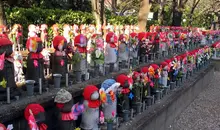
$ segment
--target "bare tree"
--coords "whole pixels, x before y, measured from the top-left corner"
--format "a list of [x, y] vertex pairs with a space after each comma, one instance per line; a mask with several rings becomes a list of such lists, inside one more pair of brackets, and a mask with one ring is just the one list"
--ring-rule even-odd
[[172, 26], [181, 26], [182, 19], [184, 8], [185, 10], [185, 6], [188, 1], [189, 0], [173, 0], [173, 10], [172, 11], [173, 15], [172, 22]]
[[4, 1], [0, 0], [0, 25], [4, 24], [4, 13], [3, 2]]
[[100, 10], [101, 12], [100, 7], [99, 0], [93, 0], [91, 1], [92, 5], [92, 12], [95, 18], [97, 26], [98, 25], [102, 24], [101, 23], [101, 22], [100, 19], [101, 21], [100, 17], [101, 19], [100, 14]]
[[150, 4], [149, 0], [141, 0], [139, 13], [138, 16], [138, 23], [139, 31], [141, 32], [145, 32], [146, 30], [147, 20], [150, 9], [152, 5]]
[[201, 1], [202, 0], [193, 0], [191, 10], [189, 16], [189, 25], [191, 26], [192, 25], [193, 17], [194, 12], [196, 8]]

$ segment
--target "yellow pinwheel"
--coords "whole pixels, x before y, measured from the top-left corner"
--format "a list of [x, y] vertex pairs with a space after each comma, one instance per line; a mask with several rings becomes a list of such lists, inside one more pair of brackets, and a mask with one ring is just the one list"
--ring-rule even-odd
[[3, 79], [0, 83], [0, 85], [4, 88], [8, 87], [7, 86], [7, 82], [4, 77]]

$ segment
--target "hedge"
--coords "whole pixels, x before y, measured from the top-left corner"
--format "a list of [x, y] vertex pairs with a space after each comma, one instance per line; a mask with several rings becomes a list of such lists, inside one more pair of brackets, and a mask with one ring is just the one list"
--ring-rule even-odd
[[[28, 31], [28, 25], [33, 24], [38, 25], [46, 23], [49, 27], [56, 23], [61, 24], [79, 24], [77, 25], [84, 24], [94, 24], [95, 20], [91, 12], [86, 12], [69, 10], [55, 9], [43, 9], [38, 7], [28, 8], [20, 8], [16, 7], [11, 9], [7, 8], [6, 7], [5, 12], [7, 20], [8, 25], [12, 25], [16, 23], [21, 24], [23, 27], [24, 31], [24, 35], [26, 38]], [[118, 16], [107, 13], [106, 14], [106, 19], [108, 23], [110, 23], [114, 25], [137, 24], [137, 16]], [[156, 23], [155, 22], [155, 21], [149, 21], [148, 27], [149, 26]]]

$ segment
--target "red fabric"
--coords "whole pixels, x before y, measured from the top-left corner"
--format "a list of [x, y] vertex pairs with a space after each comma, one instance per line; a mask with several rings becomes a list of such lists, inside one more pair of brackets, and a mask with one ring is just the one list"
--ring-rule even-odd
[[30, 53], [31, 57], [29, 58], [34, 59], [42, 59], [43, 57], [44, 56], [40, 53]]
[[123, 88], [121, 91], [122, 94], [126, 94], [130, 93], [130, 89], [128, 88]]
[[47, 130], [48, 126], [46, 124], [42, 123], [39, 125], [39, 130]]
[[142, 73], [146, 74], [148, 71], [148, 67], [143, 67], [141, 70]]
[[100, 101], [98, 100], [91, 100], [91, 95], [96, 91], [98, 91], [98, 88], [96, 86], [92, 85], [87, 85], [89, 86], [86, 86], [83, 92], [84, 99], [88, 101], [88, 107], [92, 108], [96, 108], [100, 106]]
[[80, 34], [76, 36], [74, 40], [74, 45], [78, 47], [79, 46], [81, 45], [86, 46], [86, 43], [81, 43], [82, 41], [81, 42], [82, 38], [84, 40], [86, 40], [86, 41], [83, 42], [87, 42], [87, 40], [86, 35], [85, 37], [83, 34]]
[[0, 38], [7, 38], [8, 40], [8, 35], [6, 34], [0, 34]]
[[145, 40], [146, 38], [146, 33], [144, 32], [140, 32], [142, 33], [138, 33], [138, 40], [141, 41]]
[[1, 35], [4, 35], [4, 37], [0, 37], [0, 47], [3, 46], [12, 45], [12, 43], [8, 38], [7, 39], [4, 34]]
[[124, 39], [126, 39], [125, 35], [123, 34], [122, 33], [119, 37], [119, 41], [124, 41]]
[[160, 67], [156, 64], [151, 64], [151, 65], [154, 69], [155, 70], [159, 68]]
[[74, 117], [72, 112], [68, 112], [70, 113], [63, 113], [61, 114], [61, 118], [63, 121], [67, 121], [74, 120]]
[[116, 44], [112, 43], [110, 43], [110, 47], [112, 48], [116, 48], [117, 47]]
[[56, 107], [60, 109], [62, 109], [64, 106], [64, 104], [62, 103], [56, 103]]
[[131, 33], [130, 32], [130, 37], [133, 38], [137, 37], [137, 33], [133, 33], [135, 32]]
[[53, 47], [57, 50], [59, 50], [58, 47], [60, 44], [64, 44], [64, 42], [67, 42], [66, 38], [62, 36], [58, 35], [59, 36], [54, 37], [53, 42]]
[[136, 71], [134, 71], [133, 74], [133, 78], [136, 79], [140, 76], [140, 73]]
[[86, 47], [81, 47], [77, 46], [77, 50], [81, 53], [86, 53], [87, 51]]
[[112, 43], [116, 44], [118, 40], [117, 36], [112, 32], [109, 32], [106, 36], [106, 42], [109, 43], [114, 44]]
[[36, 41], [38, 43], [42, 43], [41, 39], [38, 37], [31, 37], [27, 40], [26, 44], [26, 48], [27, 48], [29, 52], [30, 50], [31, 45], [30, 45], [32, 41]]
[[120, 83], [121, 86], [124, 86], [126, 80], [128, 80], [128, 77], [126, 75], [122, 74], [118, 76], [117, 75], [116, 81]]
[[169, 64], [166, 62], [161, 62], [160, 64], [162, 67], [163, 68]]
[[6, 127], [2, 124], [0, 122], [0, 128], [3, 128], [1, 129], [6, 130]]
[[166, 32], [161, 32], [160, 35], [160, 39], [162, 42], [166, 42]]
[[29, 110], [31, 110], [34, 116], [42, 112], [45, 112], [44, 108], [39, 104], [30, 104], [25, 108], [24, 112], [24, 116], [26, 120], [28, 120], [30, 115]]

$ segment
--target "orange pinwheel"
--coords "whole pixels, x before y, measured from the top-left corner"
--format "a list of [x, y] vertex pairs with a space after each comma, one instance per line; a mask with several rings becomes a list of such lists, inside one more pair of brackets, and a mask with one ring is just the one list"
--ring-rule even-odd
[[115, 100], [115, 95], [113, 91], [111, 90], [109, 93], [110, 97], [113, 103]]
[[154, 76], [155, 72], [153, 67], [151, 65], [148, 70], [150, 76]]
[[106, 103], [107, 98], [106, 97], [106, 93], [104, 91], [100, 91], [100, 99], [102, 103]]

